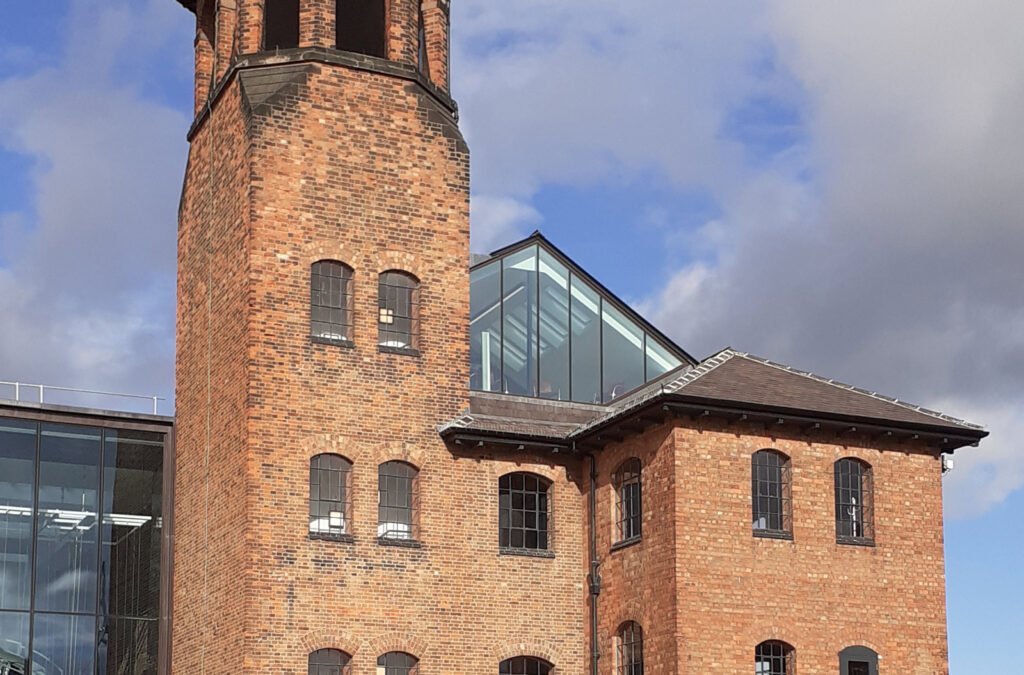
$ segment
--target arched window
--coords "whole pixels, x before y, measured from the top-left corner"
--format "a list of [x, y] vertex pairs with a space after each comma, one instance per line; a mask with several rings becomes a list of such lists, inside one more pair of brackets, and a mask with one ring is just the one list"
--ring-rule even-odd
[[349, 675], [350, 656], [342, 651], [335, 649], [320, 649], [309, 654], [308, 661], [308, 675]]
[[550, 482], [543, 478], [534, 474], [523, 472], [502, 475], [499, 480], [499, 547], [508, 549], [548, 550], [549, 541], [549, 492]]
[[405, 352], [418, 350], [419, 314], [419, 283], [414, 277], [402, 271], [387, 271], [379, 276], [378, 343], [381, 348]]
[[874, 538], [873, 519], [873, 482], [871, 465], [856, 458], [842, 458], [834, 464], [836, 531], [837, 541], [847, 543], [873, 543]]
[[752, 492], [752, 513], [754, 535], [792, 537], [791, 471], [789, 458], [780, 452], [768, 448], [754, 453], [751, 460]]
[[344, 457], [332, 454], [320, 454], [310, 460], [309, 498], [310, 532], [318, 534], [348, 534], [351, 509], [351, 475], [352, 463]]
[[310, 289], [311, 293], [310, 308], [311, 336], [316, 340], [341, 343], [350, 343], [352, 336], [352, 269], [343, 263], [331, 260], [322, 260], [312, 264]]
[[878, 654], [868, 647], [862, 646], [850, 646], [840, 652], [840, 675], [878, 675]]
[[541, 659], [527, 656], [519, 656], [502, 661], [499, 666], [499, 675], [548, 675], [552, 670], [552, 665]]
[[417, 39], [418, 43], [417, 62], [417, 67], [420, 73], [429, 76], [429, 59], [422, 1], [420, 1], [418, 11], [418, 18]]
[[756, 647], [755, 656], [755, 675], [795, 675], [795, 650], [787, 643], [773, 640], [763, 642]]
[[378, 474], [379, 482], [378, 537], [382, 539], [403, 540], [414, 540], [419, 537], [416, 527], [418, 470], [405, 462], [391, 461], [380, 464]]
[[641, 626], [634, 622], [630, 621], [623, 624], [619, 629], [616, 640], [617, 644], [617, 675], [643, 675], [643, 639]]
[[386, 57], [386, 11], [385, 0], [336, 0], [336, 49], [349, 51], [383, 58]]
[[624, 541], [641, 536], [642, 520], [641, 471], [641, 461], [636, 458], [629, 458], [616, 470], [613, 482], [616, 489], [616, 529], [617, 541]]
[[269, 50], [295, 48], [299, 46], [299, 0], [266, 0], [264, 8], [264, 49]]
[[402, 652], [390, 652], [378, 657], [377, 662], [377, 675], [416, 675], [417, 669], [418, 659], [410, 654]]

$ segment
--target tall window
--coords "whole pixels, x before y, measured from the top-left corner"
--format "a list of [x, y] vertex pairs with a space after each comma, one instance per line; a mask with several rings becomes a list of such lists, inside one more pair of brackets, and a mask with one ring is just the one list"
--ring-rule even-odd
[[415, 531], [417, 504], [416, 494], [418, 470], [405, 462], [391, 461], [379, 465], [378, 537], [385, 539], [408, 540], [416, 539], [418, 533]]
[[548, 492], [550, 484], [546, 479], [530, 473], [519, 472], [503, 475], [499, 480], [499, 546], [503, 548], [516, 549], [547, 550], [549, 542], [549, 505]]
[[407, 273], [398, 271], [389, 271], [381, 274], [379, 278], [378, 329], [378, 343], [380, 347], [399, 350], [414, 350], [418, 349], [419, 311], [419, 285], [416, 279]]
[[336, 49], [380, 57], [386, 57], [386, 14], [385, 0], [336, 0]]
[[795, 675], [795, 653], [793, 648], [785, 642], [777, 641], [767, 641], [757, 645], [755, 653], [755, 675]]
[[837, 461], [834, 466], [835, 488], [836, 532], [838, 541], [852, 543], [870, 543], [874, 540], [873, 517], [873, 490], [872, 471], [869, 464], [854, 458], [845, 458]]
[[298, 47], [299, 41], [299, 0], [266, 0], [264, 11], [264, 50], [286, 49]]
[[771, 536], [776, 535], [788, 537], [792, 535], [791, 472], [789, 458], [774, 450], [765, 449], [754, 453], [751, 460], [752, 492], [752, 510], [753, 530], [756, 535]]
[[352, 297], [352, 269], [342, 263], [331, 260], [323, 260], [314, 263], [311, 267], [311, 297], [310, 306], [311, 334], [314, 338], [331, 341], [347, 342], [351, 340], [352, 321], [351, 317]]
[[331, 454], [322, 454], [311, 458], [310, 465], [309, 498], [310, 532], [321, 534], [348, 534], [351, 509], [351, 475], [352, 463], [344, 457]]
[[868, 647], [862, 646], [850, 646], [840, 652], [840, 675], [878, 675], [878, 654]]
[[552, 665], [541, 659], [527, 656], [518, 656], [501, 662], [499, 666], [499, 675], [548, 675], [552, 670]]
[[419, 71], [425, 75], [429, 75], [429, 63], [425, 24], [422, 3], [421, 1], [418, 11], [418, 23], [417, 36], [418, 42], [417, 65]]
[[309, 654], [308, 661], [308, 675], [345, 675], [349, 672], [350, 656], [342, 651], [334, 649], [320, 649]]
[[643, 675], [643, 644], [642, 629], [639, 624], [631, 621], [625, 623], [619, 630], [617, 637], [617, 675]]
[[390, 652], [378, 657], [377, 662], [377, 675], [416, 675], [417, 669], [418, 659], [412, 655], [402, 652]]
[[619, 542], [641, 536], [642, 516], [641, 479], [641, 461], [635, 457], [625, 461], [616, 472], [614, 482], [617, 494], [616, 507], [617, 537]]

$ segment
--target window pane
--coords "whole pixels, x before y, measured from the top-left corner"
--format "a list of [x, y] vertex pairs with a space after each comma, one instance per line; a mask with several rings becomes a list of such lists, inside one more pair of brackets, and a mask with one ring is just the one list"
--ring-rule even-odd
[[418, 284], [413, 278], [402, 272], [391, 271], [379, 275], [378, 328], [378, 344], [383, 347], [403, 349], [413, 349], [417, 348], [418, 310], [417, 290]]
[[94, 428], [62, 425], [43, 425], [40, 449], [37, 543], [36, 610], [75, 612], [96, 612], [98, 526], [97, 519], [100, 465], [100, 432]]
[[412, 509], [415, 468], [400, 462], [387, 462], [379, 466], [378, 537], [401, 539], [413, 539], [414, 513]]
[[0, 419], [0, 609], [28, 609], [30, 605], [33, 494], [35, 471], [36, 424], [10, 419]]
[[134, 619], [112, 618], [105, 624], [100, 626], [100, 640], [98, 652], [98, 673], [136, 673], [146, 675], [155, 675], [158, 671], [158, 621], [154, 619]]
[[496, 261], [473, 271], [470, 278], [471, 376], [471, 388], [475, 390], [490, 391], [499, 391], [501, 379], [501, 263]]
[[537, 396], [537, 356], [537, 278], [536, 265], [537, 247], [533, 246], [503, 259], [503, 293], [504, 297], [503, 312], [503, 358], [504, 392], [511, 394]]
[[604, 303], [602, 314], [603, 318], [602, 343], [603, 391], [602, 401], [608, 402], [644, 383], [644, 353], [643, 349], [644, 333], [636, 325], [608, 303]]
[[681, 361], [666, 349], [656, 342], [652, 335], [647, 334], [646, 347], [646, 377], [647, 381], [653, 380], [661, 375], [682, 365]]
[[264, 47], [268, 50], [293, 48], [298, 46], [299, 38], [299, 0], [267, 0], [265, 7]]
[[350, 51], [385, 58], [385, 9], [384, 0], [336, 0], [336, 47], [341, 50]]
[[540, 297], [539, 330], [540, 376], [538, 385], [540, 397], [561, 400], [569, 400], [569, 290], [568, 269], [543, 249], [539, 250], [539, 286]]
[[572, 400], [587, 403], [601, 403], [600, 366], [600, 297], [596, 292], [575, 276], [571, 274], [571, 374]]
[[25, 667], [28, 651], [29, 617], [28, 613], [0, 611], [0, 673], [15, 675], [20, 675], [28, 673]]
[[96, 616], [38, 614], [34, 616], [33, 659], [33, 672], [40, 673], [66, 675], [94, 675], [94, 649], [96, 642]]

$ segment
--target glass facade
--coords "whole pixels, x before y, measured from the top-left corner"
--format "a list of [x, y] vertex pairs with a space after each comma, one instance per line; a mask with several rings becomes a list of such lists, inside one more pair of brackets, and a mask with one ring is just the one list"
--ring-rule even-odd
[[0, 674], [81, 675], [96, 673], [156, 673], [158, 660], [164, 433], [125, 430], [0, 418]]
[[683, 359], [661, 343], [630, 316], [543, 246], [532, 245], [477, 267], [471, 273], [471, 389], [586, 403], [607, 403], [629, 391], [683, 364]]

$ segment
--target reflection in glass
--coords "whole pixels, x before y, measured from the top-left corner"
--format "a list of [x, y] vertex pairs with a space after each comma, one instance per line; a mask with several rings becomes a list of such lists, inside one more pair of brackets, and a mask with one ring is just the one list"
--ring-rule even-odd
[[10, 419], [0, 419], [0, 609], [28, 609], [30, 605], [32, 535], [32, 519], [36, 434], [37, 424]]
[[603, 320], [602, 341], [603, 402], [608, 402], [644, 383], [644, 332], [609, 303], [604, 303], [602, 313]]
[[23, 675], [27, 673], [26, 664], [28, 651], [29, 629], [29, 613], [0, 611], [0, 675]]
[[539, 394], [542, 398], [569, 400], [569, 319], [568, 270], [543, 248], [539, 250], [539, 325], [540, 375], [538, 384]]
[[134, 675], [156, 675], [158, 662], [158, 621], [154, 619], [133, 619], [113, 618], [100, 627], [98, 658], [98, 673], [130, 673]]
[[501, 263], [498, 261], [476, 269], [471, 274], [470, 324], [471, 334], [471, 388], [475, 390], [488, 391], [500, 391], [501, 371]]
[[93, 675], [94, 653], [96, 642], [96, 620], [94, 615], [71, 615], [36, 613], [34, 617], [32, 671], [33, 675]]
[[587, 403], [601, 403], [600, 393], [601, 389], [600, 368], [601, 349], [600, 344], [600, 296], [575, 275], [571, 275], [571, 320], [572, 338], [571, 360], [572, 400]]
[[39, 611], [96, 612], [97, 518], [100, 464], [100, 432], [96, 428], [43, 424], [40, 446], [35, 609]]
[[536, 314], [537, 281], [536, 277], [537, 247], [533, 246], [504, 258], [503, 281], [504, 300], [503, 307], [503, 392], [511, 394], [537, 396], [536, 375], [537, 343]]
[[646, 344], [646, 380], [650, 381], [682, 365], [681, 360], [674, 356], [666, 349], [659, 344], [648, 334]]

